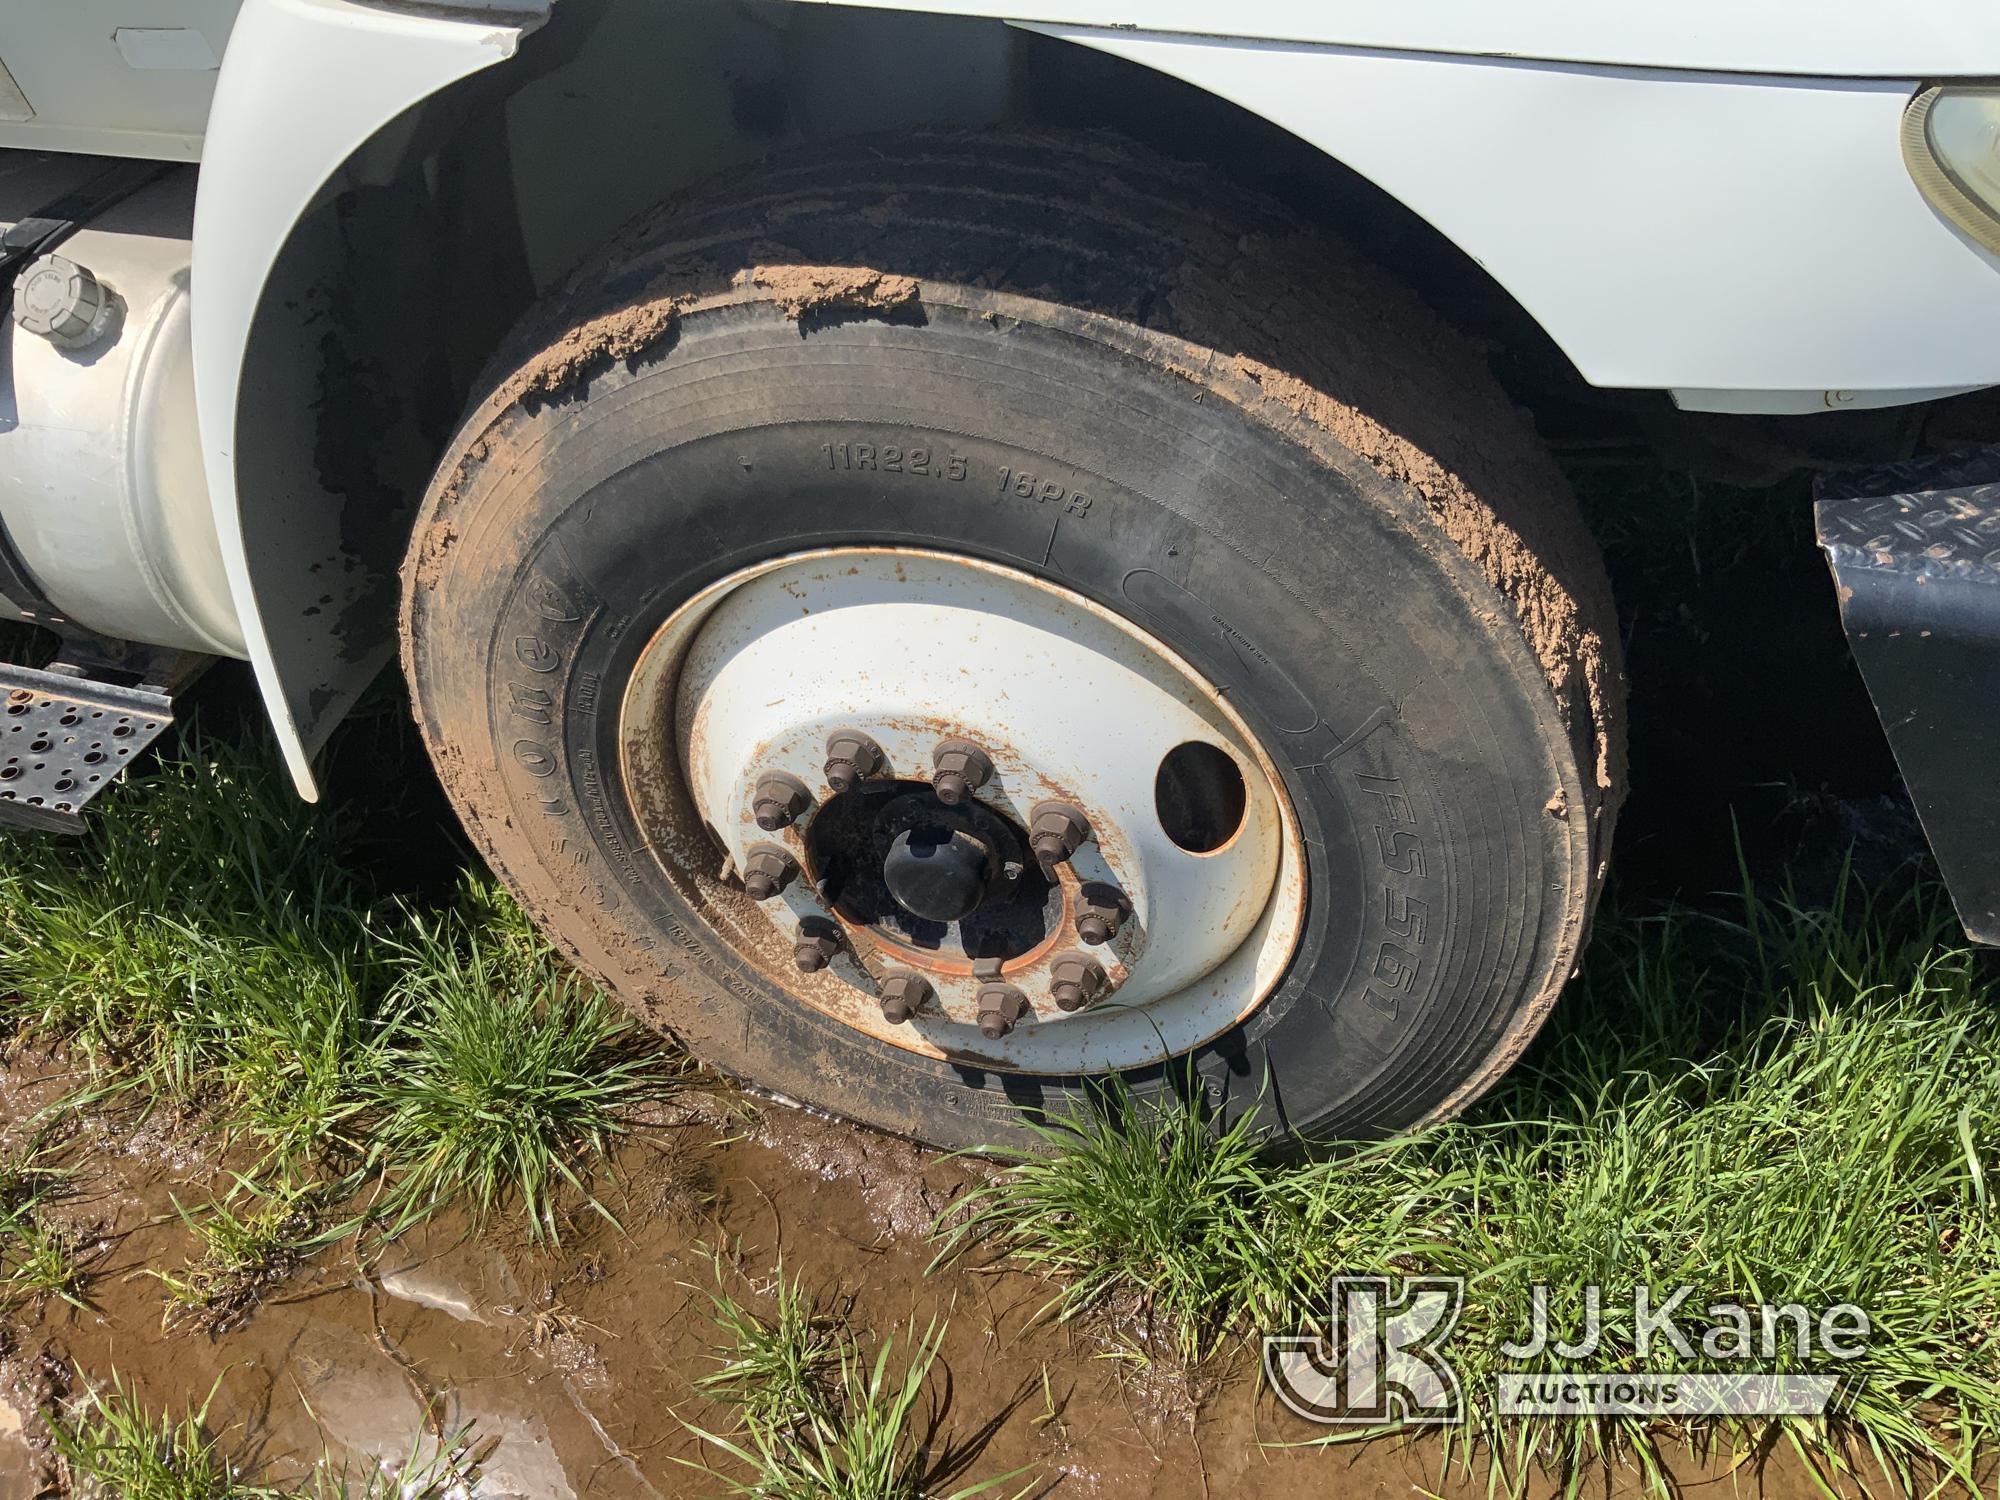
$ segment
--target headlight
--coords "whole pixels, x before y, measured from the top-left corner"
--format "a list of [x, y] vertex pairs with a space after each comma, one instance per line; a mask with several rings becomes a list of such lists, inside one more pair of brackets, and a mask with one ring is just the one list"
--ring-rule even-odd
[[1991, 251], [2000, 252], [2000, 85], [1950, 85], [1925, 88], [1910, 102], [1903, 119], [1902, 148], [1907, 167], [1923, 193], [1941, 213]]

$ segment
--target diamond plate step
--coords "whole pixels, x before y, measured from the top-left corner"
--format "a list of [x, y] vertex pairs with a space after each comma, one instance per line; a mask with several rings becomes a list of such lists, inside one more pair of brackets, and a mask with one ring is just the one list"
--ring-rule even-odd
[[2000, 446], [1967, 454], [1927, 458], [1818, 486], [1817, 530], [1837, 584], [1842, 624], [1967, 935], [1985, 945], [2000, 945]]
[[82, 831], [84, 808], [111, 784], [132, 758], [158, 738], [172, 722], [172, 699], [166, 695], [104, 686], [57, 674], [10, 666], [0, 668], [0, 690], [6, 695], [0, 734], [0, 825], [73, 833]]
[[82, 832], [86, 808], [174, 722], [174, 693], [207, 666], [209, 658], [123, 643], [68, 638], [54, 663], [44, 670], [0, 663], [0, 826], [64, 833]]

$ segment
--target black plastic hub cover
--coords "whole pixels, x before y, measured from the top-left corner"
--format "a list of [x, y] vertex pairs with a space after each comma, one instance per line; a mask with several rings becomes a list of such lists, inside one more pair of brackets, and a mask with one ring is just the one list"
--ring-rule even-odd
[[967, 830], [950, 828], [940, 823], [925, 823], [896, 833], [883, 864], [883, 880], [897, 903], [917, 917], [943, 923], [958, 922], [976, 910], [987, 893], [992, 855], [991, 847]]
[[826, 799], [807, 824], [807, 861], [817, 890], [846, 920], [874, 929], [893, 942], [925, 950], [961, 949], [967, 957], [1011, 959], [1036, 948], [1062, 917], [1061, 894], [1026, 852], [1026, 833], [1002, 813], [973, 797], [955, 807], [941, 803], [926, 782], [876, 779]]

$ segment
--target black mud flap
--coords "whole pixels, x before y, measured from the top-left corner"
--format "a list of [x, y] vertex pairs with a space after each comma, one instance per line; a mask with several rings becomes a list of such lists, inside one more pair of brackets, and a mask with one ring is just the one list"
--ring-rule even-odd
[[2000, 945], [2000, 446], [1975, 452], [1922, 459], [1857, 476], [1823, 479], [1817, 488], [1816, 529], [1834, 576], [1844, 629], [1968, 936], [1981, 944]]
[[173, 723], [174, 697], [212, 658], [127, 643], [65, 637], [56, 660], [43, 669], [0, 663], [0, 826], [68, 833], [82, 832], [85, 809]]

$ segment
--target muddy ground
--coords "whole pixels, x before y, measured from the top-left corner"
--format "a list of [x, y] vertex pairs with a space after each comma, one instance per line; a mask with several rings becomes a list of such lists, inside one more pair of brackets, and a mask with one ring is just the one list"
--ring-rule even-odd
[[[1166, 1358], [1149, 1366], [1119, 1355], [1141, 1320], [1123, 1308], [1101, 1323], [1040, 1324], [1047, 1284], [971, 1261], [933, 1268], [928, 1225], [979, 1167], [744, 1097], [700, 1077], [622, 1148], [603, 1196], [623, 1227], [580, 1218], [554, 1250], [447, 1214], [364, 1262], [346, 1242], [309, 1260], [226, 1332], [163, 1328], [164, 1290], [148, 1270], [180, 1268], [194, 1251], [174, 1202], [205, 1203], [228, 1185], [212, 1133], [112, 1112], [71, 1114], [85, 1169], [58, 1213], [82, 1229], [90, 1258], [87, 1309], [54, 1302], [0, 1316], [0, 1497], [43, 1495], [52, 1473], [34, 1442], [38, 1413], [76, 1380], [121, 1376], [155, 1409], [197, 1408], [214, 1388], [209, 1425], [274, 1483], [299, 1477], [319, 1461], [394, 1465], [432, 1435], [470, 1425], [485, 1454], [477, 1495], [548, 1500], [704, 1495], [723, 1490], [689, 1424], [726, 1425], [728, 1415], [693, 1388], [716, 1361], [706, 1293], [718, 1285], [752, 1301], [784, 1265], [848, 1309], [852, 1327], [878, 1335], [950, 1320], [932, 1390], [934, 1493], [1019, 1467], [1028, 1473], [997, 1493], [1116, 1497], [1485, 1494], [1485, 1473], [1444, 1475], [1437, 1441], [1323, 1449], [1291, 1447], [1321, 1434], [1275, 1406], [1246, 1355], [1189, 1376]], [[1630, 905], [1733, 886], [1738, 839], [1760, 876], [1792, 864], [1807, 884], [1854, 846], [1863, 859], [1906, 860], [1915, 831], [1840, 640], [1829, 587], [1805, 526], [1803, 492], [1716, 499], [1673, 483], [1637, 496], [1650, 510], [1609, 527], [1634, 688], [1634, 795], [1621, 836], [1618, 899]], [[0, 1128], [14, 1132], [80, 1082], [61, 1057], [19, 1050], [0, 1074]], [[1720, 1462], [1685, 1461], [1697, 1493], [1812, 1494], [1797, 1464], [1780, 1452], [1764, 1468], [1727, 1474]], [[1638, 1493], [1631, 1475], [1610, 1474], [1586, 1487], [1593, 1494]]]
[[[720, 1287], [746, 1299], [800, 1267], [856, 1329], [899, 1333], [949, 1319], [929, 1415], [936, 1495], [989, 1475], [1027, 1470], [998, 1493], [1086, 1497], [1472, 1496], [1485, 1493], [1484, 1475], [1440, 1474], [1444, 1451], [1433, 1441], [1324, 1449], [1295, 1446], [1323, 1435], [1271, 1401], [1246, 1354], [1191, 1377], [1168, 1359], [1149, 1369], [1120, 1356], [1130, 1309], [1100, 1325], [1051, 1326], [1037, 1318], [1048, 1284], [974, 1263], [934, 1269], [926, 1227], [976, 1169], [847, 1126], [697, 1088], [622, 1151], [607, 1199], [623, 1229], [578, 1220], [557, 1249], [532, 1247], [518, 1231], [476, 1233], [448, 1214], [362, 1264], [348, 1244], [320, 1255], [226, 1331], [164, 1330], [165, 1297], [149, 1269], [180, 1268], [194, 1248], [173, 1207], [222, 1190], [210, 1139], [99, 1116], [80, 1120], [94, 1167], [59, 1213], [84, 1231], [91, 1276], [86, 1310], [55, 1302], [14, 1327], [0, 1373], [0, 1496], [57, 1494], [46, 1455], [32, 1440], [38, 1413], [76, 1379], [119, 1377], [151, 1406], [177, 1412], [210, 1401], [211, 1428], [268, 1483], [303, 1479], [316, 1464], [390, 1470], [467, 1425], [482, 1457], [475, 1494], [483, 1500], [654, 1500], [724, 1491], [689, 1424], [726, 1432], [730, 1415], [692, 1385], [717, 1362], [707, 1291]], [[1783, 1455], [1752, 1477], [1688, 1457], [1689, 1480], [1781, 1500], [1818, 1493]], [[22, 1055], [9, 1070], [4, 1110], [21, 1120], [77, 1084], [56, 1059]], [[1635, 1481], [1612, 1474], [1592, 1494], [1639, 1493]]]

